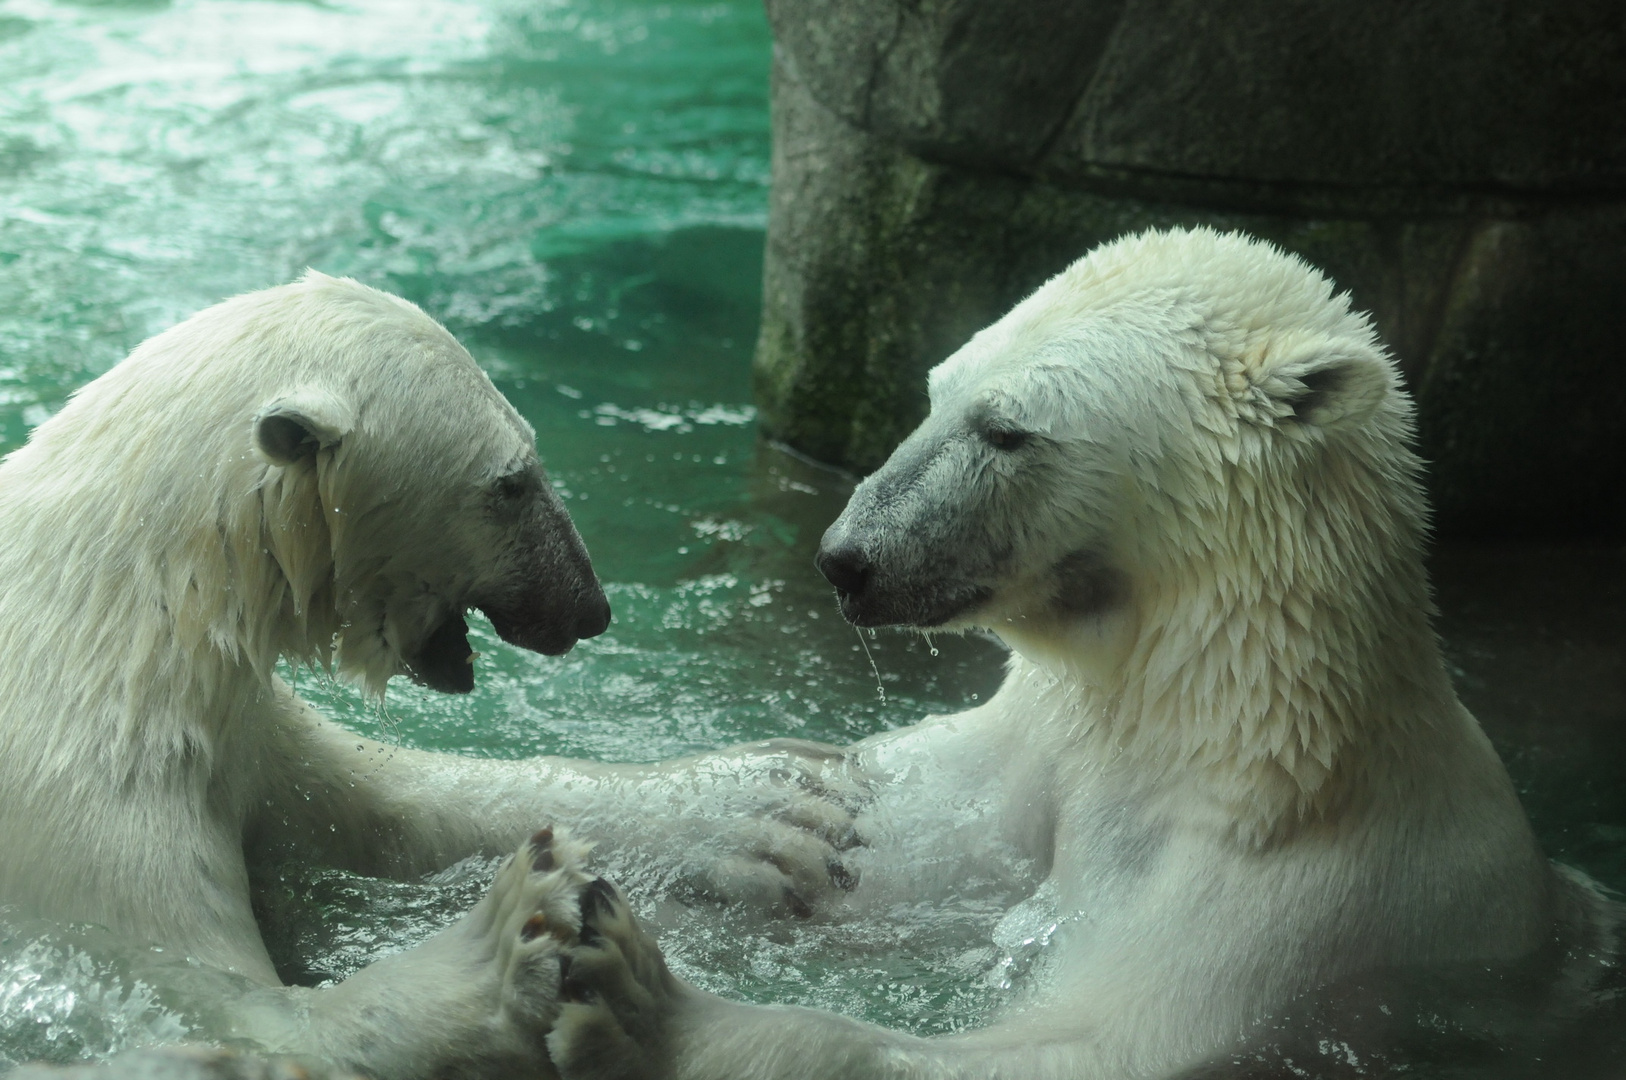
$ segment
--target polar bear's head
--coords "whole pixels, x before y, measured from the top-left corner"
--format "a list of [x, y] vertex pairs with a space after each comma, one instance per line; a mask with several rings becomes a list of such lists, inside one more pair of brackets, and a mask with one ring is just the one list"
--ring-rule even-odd
[[1099, 248], [1050, 281], [930, 372], [930, 415], [877, 472], [863, 482], [822, 540], [817, 566], [838, 589], [843, 614], [856, 625], [994, 629], [1014, 645], [1098, 630], [1112, 616], [1130, 612], [1142, 631], [1149, 619], [1172, 616], [1168, 600], [1213, 607], [1318, 578], [1326, 589], [1343, 589], [1372, 551], [1415, 536], [1423, 518], [1409, 442], [1410, 408], [1394, 368], [1367, 321], [1306, 264], [1260, 241], [1202, 230], [1143, 234]]
[[351, 281], [310, 273], [299, 282], [226, 300], [145, 342], [123, 363], [85, 387], [8, 462], [14, 491], [27, 484], [63, 536], [93, 537], [111, 580], [100, 605], [127, 604], [145, 681], [157, 670], [200, 670], [208, 652], [269, 677], [278, 657], [336, 666], [377, 694], [398, 673], [442, 691], [469, 691], [474, 680], [464, 614], [479, 608], [506, 641], [552, 655], [604, 630], [611, 614], [584, 547], [539, 462], [531, 429], [448, 332], [412, 304]]
[[264, 293], [281, 309], [260, 328], [248, 320], [260, 354], [293, 363], [276, 390], [264, 394], [245, 433], [265, 468], [260, 488], [267, 548], [294, 608], [331, 610], [338, 665], [377, 687], [398, 670], [435, 689], [461, 693], [473, 688], [472, 656], [463, 615], [472, 607], [485, 613], [502, 639], [527, 649], [556, 655], [607, 627], [610, 612], [585, 548], [538, 459], [533, 432], [451, 335], [411, 304], [352, 282], [311, 274], [293, 286]]

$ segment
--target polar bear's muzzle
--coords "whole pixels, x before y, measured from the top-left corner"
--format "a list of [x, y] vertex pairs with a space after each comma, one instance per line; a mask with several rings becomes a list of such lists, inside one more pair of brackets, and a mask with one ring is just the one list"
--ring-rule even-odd
[[952, 482], [960, 467], [954, 442], [922, 426], [871, 476], [858, 486], [839, 518], [824, 534], [815, 561], [818, 570], [837, 590], [841, 611], [847, 622], [864, 627], [894, 626], [929, 629], [960, 624], [991, 600], [1001, 564], [1009, 558], [1009, 544], [991, 542], [981, 527], [978, 511], [956, 497], [964, 488]]
[[610, 624], [611, 610], [586, 549], [558, 498], [543, 482], [525, 524], [503, 558], [502, 569], [457, 602], [404, 661], [411, 678], [429, 688], [448, 693], [467, 693], [474, 687], [473, 653], [467, 638], [468, 626], [462, 615], [472, 606], [485, 614], [500, 637], [509, 644], [546, 655], [563, 655], [580, 640], [600, 635]]
[[[814, 562], [819, 572], [836, 588], [841, 612], [849, 624], [864, 627], [892, 626], [931, 629], [953, 624], [978, 610], [991, 599], [994, 590], [983, 575], [969, 574], [961, 561], [952, 556], [952, 547], [914, 542], [898, 543], [885, 527], [877, 528], [851, 505], [848, 512], [825, 533]], [[919, 542], [922, 530], [918, 530], [907, 539]]]
[[547, 655], [561, 655], [569, 651], [577, 641], [597, 636], [607, 628], [611, 617], [610, 607], [597, 581], [589, 574], [587, 581], [564, 604], [550, 597], [521, 598], [518, 604], [479, 604], [480, 609], [487, 615], [500, 637], [510, 644]]
[[[477, 605], [489, 619], [500, 637], [510, 644], [547, 655], [564, 655], [580, 640], [596, 636], [606, 630], [611, 617], [610, 606], [596, 580], [590, 579], [589, 585], [578, 590], [566, 603], [520, 599], [518, 603]], [[461, 611], [451, 613], [433, 629], [416, 652], [404, 660], [412, 681], [443, 693], [469, 693], [474, 687], [474, 652], [468, 640], [468, 625]]]
[[841, 613], [850, 624], [863, 627], [892, 626], [931, 629], [951, 623], [985, 603], [993, 593], [989, 587], [971, 581], [925, 577], [902, 579], [878, 571], [863, 549], [856, 545], [822, 545], [815, 562], [822, 575], [836, 587]]
[[586, 548], [557, 495], [545, 483], [524, 538], [513, 551], [510, 574], [501, 586], [474, 596], [469, 601], [489, 618], [498, 634], [509, 644], [548, 655], [563, 655], [579, 640], [602, 634], [611, 620], [610, 606], [597, 579]]

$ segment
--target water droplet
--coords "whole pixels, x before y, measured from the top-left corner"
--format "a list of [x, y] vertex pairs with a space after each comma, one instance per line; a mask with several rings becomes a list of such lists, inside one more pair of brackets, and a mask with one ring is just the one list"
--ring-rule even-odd
[[[886, 701], [886, 694], [877, 665], [861, 630], [858, 634], [859, 639], [876, 679], [876, 685], [879, 699], [883, 705]], [[874, 636], [873, 628], [870, 632], [870, 637]]]

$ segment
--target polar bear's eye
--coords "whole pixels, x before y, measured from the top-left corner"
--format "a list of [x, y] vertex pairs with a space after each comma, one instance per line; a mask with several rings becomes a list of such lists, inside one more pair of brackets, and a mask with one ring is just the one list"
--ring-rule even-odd
[[1022, 430], [1002, 427], [988, 427], [983, 432], [983, 436], [986, 442], [995, 449], [1003, 451], [1010, 451], [1018, 449], [1030, 440], [1030, 433]]
[[494, 491], [501, 500], [516, 500], [523, 496], [529, 488], [529, 474], [522, 471], [503, 476], [497, 480]]

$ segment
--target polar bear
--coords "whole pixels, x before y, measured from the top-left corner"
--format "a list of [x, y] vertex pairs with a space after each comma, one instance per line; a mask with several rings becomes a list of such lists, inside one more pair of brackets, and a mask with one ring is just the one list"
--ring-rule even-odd
[[[378, 692], [399, 672], [440, 691], [468, 691], [475, 676], [463, 614], [479, 607], [507, 642], [552, 655], [604, 630], [611, 614], [584, 547], [538, 462], [533, 433], [450, 334], [414, 306], [351, 281], [310, 273], [297, 283], [230, 299], [151, 339], [76, 396], [0, 466], [0, 901], [22, 915], [104, 925], [139, 953], [151, 944], [188, 961], [167, 969], [168, 993], [215, 1026], [199, 1034], [320, 1057], [376, 1077], [549, 1075], [541, 1040], [555, 1016], [558, 938], [575, 925], [582, 846], [534, 829], [543, 823], [575, 827], [577, 838], [684, 854], [673, 870], [711, 893], [799, 911], [845, 881], [835, 846], [851, 823], [832, 801], [807, 789], [822, 755], [797, 743], [764, 744], [658, 767], [613, 766], [555, 760], [484, 761], [378, 746], [322, 719], [274, 674], [278, 659], [333, 666]], [[374, 874], [420, 874], [473, 854], [515, 851], [481, 905], [440, 936], [329, 989], [281, 988], [251, 909], [248, 862], [273, 852]]]
[[884, 920], [897, 903], [947, 896], [967, 882], [1002, 881], [1050, 958], [1026, 995], [982, 1030], [924, 1039], [810, 1009], [737, 1005], [678, 981], [614, 889], [597, 882], [583, 894], [583, 929], [565, 957], [564, 1009], [549, 1043], [565, 1078], [678, 1077], [684, 1080], [834, 1080], [1021, 1077], [1025, 1080], [1161, 1077], [1235, 1045], [1267, 1013], [1320, 984], [1384, 966], [1521, 957], [1562, 931], [1582, 934], [1607, 916], [1595, 891], [1543, 858], [1502, 763], [1451, 687], [1432, 628], [1422, 552], [1427, 522], [1408, 397], [1369, 320], [1301, 260], [1246, 236], [1199, 230], [1144, 233], [1100, 247], [1048, 282], [929, 374], [930, 416], [854, 494], [823, 539], [817, 561], [855, 626], [993, 630], [1013, 650], [1004, 684], [985, 705], [864, 740], [848, 750], [848, 768], [875, 786], [858, 826], [869, 842], [843, 916]]

